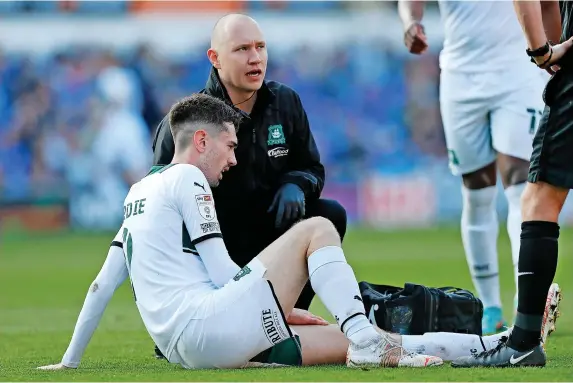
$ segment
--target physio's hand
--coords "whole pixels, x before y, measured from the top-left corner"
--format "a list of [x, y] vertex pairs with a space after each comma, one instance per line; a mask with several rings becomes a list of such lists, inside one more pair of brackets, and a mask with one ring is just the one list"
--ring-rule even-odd
[[43, 366], [36, 368], [39, 370], [56, 370], [73, 369], [73, 367], [69, 367], [62, 364], [63, 363], [60, 363], [56, 364]]
[[294, 184], [288, 183], [280, 188], [277, 192], [272, 203], [267, 212], [277, 211], [275, 222], [275, 227], [278, 228], [284, 227], [298, 219], [304, 217], [305, 213], [305, 198], [304, 193], [300, 187]]
[[417, 54], [421, 54], [425, 52], [428, 48], [427, 37], [426, 37], [423, 25], [418, 22], [414, 22], [404, 31], [404, 43], [408, 49], [410, 53]]
[[294, 308], [287, 319], [287, 324], [292, 325], [328, 325], [329, 323], [324, 319], [309, 312], [305, 310]]

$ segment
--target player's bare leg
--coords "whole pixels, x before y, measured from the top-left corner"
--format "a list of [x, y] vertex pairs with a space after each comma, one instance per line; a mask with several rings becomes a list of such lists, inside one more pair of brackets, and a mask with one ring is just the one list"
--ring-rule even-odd
[[[305, 325], [301, 326], [290, 326], [299, 335], [302, 348], [302, 364], [306, 366], [314, 365], [335, 364], [344, 364], [347, 360], [347, 352], [350, 345], [349, 339], [342, 333], [337, 325], [321, 326], [316, 326]], [[398, 334], [390, 334], [376, 327], [375, 330], [392, 341], [392, 343], [398, 346], [402, 346], [402, 336]]]
[[461, 223], [462, 240], [466, 257], [474, 285], [484, 306], [484, 313], [482, 323], [483, 334], [492, 334], [503, 330], [504, 323], [502, 315], [502, 310], [498, 264], [497, 240], [499, 229], [496, 207], [497, 190], [496, 186], [497, 170], [496, 161], [483, 168], [473, 172], [462, 175], [463, 183], [462, 191], [463, 201]]
[[[408, 353], [385, 333], [380, 334], [368, 320], [365, 315], [365, 311], [356, 279], [353, 271], [346, 261], [337, 231], [331, 222], [321, 217], [316, 217], [298, 223], [259, 254], [257, 258], [267, 269], [265, 276], [272, 284], [281, 307], [286, 316], [290, 314], [304, 286], [310, 277], [311, 285], [321, 300], [336, 320], [349, 342], [347, 358], [347, 365], [353, 367], [396, 367], [400, 366], [423, 367], [443, 364], [440, 358]], [[314, 342], [302, 347], [314, 347]]]

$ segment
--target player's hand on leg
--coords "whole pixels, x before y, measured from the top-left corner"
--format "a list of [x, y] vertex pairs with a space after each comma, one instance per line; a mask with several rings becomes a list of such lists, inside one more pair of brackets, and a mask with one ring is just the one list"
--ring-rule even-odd
[[305, 310], [294, 308], [287, 319], [287, 324], [292, 325], [328, 325], [329, 323], [324, 319], [309, 312]]
[[404, 34], [404, 42], [410, 53], [417, 54], [421, 54], [425, 52], [428, 47], [427, 38], [425, 34], [424, 27], [419, 23], [417, 22], [410, 25], [406, 30]]
[[73, 367], [68, 367], [61, 363], [56, 364], [43, 366], [36, 368], [39, 370], [56, 370], [73, 369]]

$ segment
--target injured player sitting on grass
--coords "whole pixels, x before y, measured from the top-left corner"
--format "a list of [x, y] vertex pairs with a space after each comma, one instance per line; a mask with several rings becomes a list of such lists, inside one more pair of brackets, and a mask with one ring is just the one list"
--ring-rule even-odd
[[[312, 218], [296, 224], [241, 269], [230, 259], [219, 229], [211, 188], [217, 185], [224, 171], [236, 163], [234, 152], [236, 145], [236, 112], [221, 101], [205, 95], [193, 95], [177, 103], [171, 110], [170, 121], [176, 147], [172, 164], [154, 168], [147, 176], [132, 186], [125, 200], [125, 217], [123, 225], [111, 246], [104, 266], [88, 293], [69, 348], [61, 363], [40, 368], [48, 370], [76, 367], [115, 289], [129, 276], [132, 284], [135, 302], [147, 331], [169, 362], [179, 364], [185, 368], [238, 368], [252, 366], [257, 363], [295, 365], [345, 364], [355, 368], [440, 366], [446, 360], [468, 355], [495, 347], [504, 334], [485, 337], [447, 333], [430, 333], [420, 336], [394, 335], [377, 328], [368, 321], [354, 272], [346, 260], [337, 231], [331, 222], [323, 218]], [[294, 305], [309, 278], [313, 289], [338, 323], [332, 325], [306, 312], [294, 309]], [[185, 237], [194, 247], [184, 248]]]
[[[78, 367], [88, 344], [99, 323], [104, 311], [114, 292], [125, 280], [128, 274], [122, 249], [121, 230], [109, 251], [103, 266], [89, 289], [78, 319], [69, 345], [60, 363], [41, 367], [45, 370], [54, 370]], [[303, 310], [294, 309], [287, 318], [291, 329], [303, 338], [302, 359], [303, 365], [318, 364], [344, 364], [349, 342], [337, 326], [330, 324], [323, 319]], [[440, 332], [421, 335], [408, 335], [388, 334], [376, 328], [385, 338], [390, 340], [397, 353], [409, 353], [422, 352], [440, 357], [443, 361], [450, 361], [462, 356], [468, 356], [495, 347], [502, 338], [508, 335], [508, 331], [485, 337], [474, 335]], [[554, 317], [548, 305], [545, 314], [544, 327], [542, 335], [544, 344], [553, 325]], [[322, 346], [313, 348], [303, 342], [308, 337], [321, 338]], [[297, 225], [297, 231], [312, 223], [307, 222]], [[262, 364], [248, 362], [244, 367], [257, 366]], [[293, 364], [298, 364], [298, 354], [293, 363], [286, 361], [282, 363]], [[277, 362], [276, 358], [261, 362]], [[277, 350], [282, 347], [274, 346]], [[253, 358], [253, 361], [262, 359]]]

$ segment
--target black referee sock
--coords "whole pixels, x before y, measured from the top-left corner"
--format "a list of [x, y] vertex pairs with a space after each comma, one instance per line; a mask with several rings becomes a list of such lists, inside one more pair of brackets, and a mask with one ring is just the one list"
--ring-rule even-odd
[[518, 267], [518, 306], [515, 324], [508, 342], [509, 346], [519, 351], [524, 351], [532, 348], [539, 344], [543, 317], [547, 295], [556, 271], [558, 255], [558, 247], [559, 227], [557, 223], [541, 221], [522, 222], [521, 242]]

